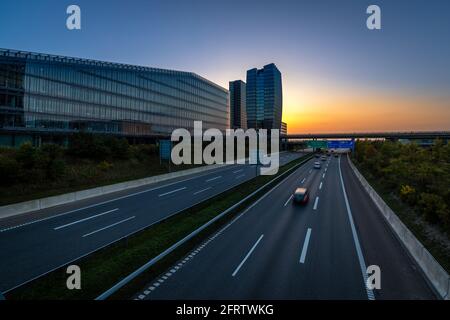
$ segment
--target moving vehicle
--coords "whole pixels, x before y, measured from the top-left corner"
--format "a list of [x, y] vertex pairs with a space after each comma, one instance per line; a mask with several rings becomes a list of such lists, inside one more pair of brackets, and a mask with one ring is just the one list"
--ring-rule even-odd
[[324, 155], [321, 156], [321, 161], [326, 161], [326, 156]]
[[339, 156], [339, 154], [335, 153], [334, 156], [336, 158], [340, 157]]
[[297, 188], [294, 193], [294, 197], [293, 198], [295, 203], [305, 204], [308, 202], [309, 198], [309, 192], [307, 188]]
[[317, 162], [314, 162], [314, 169], [321, 169], [321, 163], [319, 161], [315, 161]]

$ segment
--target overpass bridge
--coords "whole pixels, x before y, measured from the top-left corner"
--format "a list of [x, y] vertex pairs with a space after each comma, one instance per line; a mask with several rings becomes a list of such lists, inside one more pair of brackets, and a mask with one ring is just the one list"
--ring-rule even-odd
[[364, 138], [371, 139], [388, 139], [392, 140], [403, 139], [442, 139], [446, 140], [450, 139], [450, 131], [411, 131], [409, 132], [367, 132], [345, 133], [326, 133], [304, 134], [295, 134], [281, 135], [279, 139], [286, 140], [290, 140], [294, 139], [299, 140], [324, 139], [366, 139]]

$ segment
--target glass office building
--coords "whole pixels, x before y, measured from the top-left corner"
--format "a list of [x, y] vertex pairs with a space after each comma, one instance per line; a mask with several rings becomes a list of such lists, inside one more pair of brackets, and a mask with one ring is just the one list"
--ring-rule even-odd
[[247, 118], [248, 128], [265, 129], [281, 129], [282, 109], [282, 84], [281, 73], [273, 63], [265, 66], [261, 69], [257, 69], [255, 68], [247, 71], [246, 100]]
[[17, 145], [26, 140], [39, 144], [45, 141], [66, 137], [71, 133], [80, 131], [131, 137], [149, 137], [168, 136], [175, 128], [185, 128], [192, 131], [194, 120], [202, 120], [204, 129], [215, 128], [222, 130], [229, 128], [230, 119], [229, 110], [229, 94], [227, 90], [193, 73], [176, 71], [74, 58], [0, 49], [0, 145]]
[[247, 129], [247, 124], [246, 101], [246, 83], [240, 80], [239, 80], [229, 82], [230, 100], [230, 128], [235, 129]]

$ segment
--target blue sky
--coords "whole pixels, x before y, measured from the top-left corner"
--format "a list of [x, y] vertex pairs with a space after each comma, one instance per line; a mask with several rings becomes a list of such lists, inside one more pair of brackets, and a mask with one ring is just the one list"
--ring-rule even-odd
[[[0, 4], [0, 47], [81, 57], [195, 72], [225, 87], [229, 80], [245, 79], [245, 70], [274, 62], [283, 74], [285, 106], [289, 117], [293, 119], [295, 114], [308, 113], [309, 108], [322, 108], [327, 112], [326, 103], [313, 95], [328, 94], [331, 102], [334, 95], [354, 96], [367, 94], [367, 99], [390, 96], [447, 99], [450, 95], [450, 1], [442, 0], [370, 0], [332, 0], [298, 1], [234, 0], [221, 1], [211, 0], [118, 1], [52, 0], [46, 1], [2, 0]], [[69, 4], [78, 4], [82, 11], [82, 31], [70, 31], [65, 28], [66, 9]], [[382, 11], [382, 30], [371, 31], [366, 28], [366, 7], [371, 4], [378, 4]], [[442, 112], [450, 108], [447, 100], [433, 107], [433, 112]], [[450, 127], [450, 123], [437, 121], [436, 128], [446, 126]], [[328, 113], [337, 111], [330, 104]]]

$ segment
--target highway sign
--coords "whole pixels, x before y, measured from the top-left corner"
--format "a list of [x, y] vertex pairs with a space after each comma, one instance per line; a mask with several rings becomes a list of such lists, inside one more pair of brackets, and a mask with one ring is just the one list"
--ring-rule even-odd
[[354, 147], [354, 140], [330, 140], [332, 141], [328, 141], [328, 148], [331, 149], [353, 149]]
[[310, 148], [327, 148], [328, 146], [327, 141], [325, 140], [311, 140], [307, 141], [307, 146]]
[[160, 140], [159, 143], [160, 159], [163, 160], [169, 160], [171, 159], [172, 141], [170, 140]]

